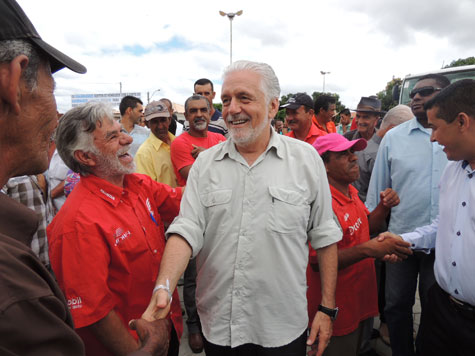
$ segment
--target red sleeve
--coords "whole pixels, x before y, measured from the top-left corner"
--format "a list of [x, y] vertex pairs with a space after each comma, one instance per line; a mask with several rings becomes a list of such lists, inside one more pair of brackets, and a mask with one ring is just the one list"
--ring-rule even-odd
[[172, 163], [176, 170], [178, 171], [184, 167], [188, 166], [193, 164], [195, 160], [191, 155], [192, 147], [191, 143], [185, 139], [181, 139], [179, 137], [173, 141], [171, 145], [171, 157]]
[[148, 183], [150, 186], [149, 191], [153, 191], [153, 195], [157, 208], [158, 212], [163, 222], [171, 223], [178, 214], [180, 209], [180, 205], [183, 193], [183, 188], [181, 187], [173, 188], [165, 184], [156, 182], [150, 179]]
[[74, 232], [69, 232], [62, 235], [54, 236], [54, 231], [51, 231], [53, 237], [50, 241], [49, 251], [51, 263], [59, 284], [64, 293], [74, 321], [75, 327], [80, 328], [90, 325], [104, 318], [116, 305], [116, 301], [108, 286], [110, 252], [107, 244], [103, 237], [103, 231], [95, 224], [85, 226], [75, 223], [78, 225]]

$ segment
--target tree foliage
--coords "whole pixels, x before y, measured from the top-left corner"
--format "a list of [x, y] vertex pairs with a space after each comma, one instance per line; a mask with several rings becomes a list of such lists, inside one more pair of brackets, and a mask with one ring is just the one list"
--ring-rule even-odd
[[[313, 92], [311, 96], [312, 96], [314, 102], [320, 96], [324, 94], [329, 95], [336, 98], [336, 108], [337, 112], [338, 112], [346, 108], [342, 103], [341, 103], [339, 95], [337, 93], [333, 93], [327, 92], [326, 93], [320, 92]], [[291, 97], [297, 93], [290, 93], [286, 95], [281, 96], [280, 105], [286, 104], [290, 97]], [[277, 120], [285, 121], [285, 109], [280, 109], [282, 110], [279, 110], [275, 118]]]
[[448, 68], [461, 66], [468, 65], [475, 65], [475, 57], [471, 56], [464, 59], [460, 59], [454, 60], [448, 65], [444, 66], [444, 68]]
[[385, 89], [377, 93], [377, 97], [381, 100], [382, 105], [382, 109], [383, 111], [387, 111], [398, 104], [398, 102], [394, 100], [393, 99], [392, 92], [393, 88], [395, 85], [399, 85], [399, 87], [402, 83], [402, 79], [393, 77], [391, 81], [388, 82]]

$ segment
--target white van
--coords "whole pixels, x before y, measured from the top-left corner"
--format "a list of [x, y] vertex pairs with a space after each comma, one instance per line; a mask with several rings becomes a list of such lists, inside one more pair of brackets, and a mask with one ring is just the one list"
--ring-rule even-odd
[[447, 68], [429, 72], [421, 73], [415, 75], [409, 74], [403, 79], [401, 86], [398, 85], [394, 87], [392, 93], [393, 99], [401, 104], [409, 105], [410, 101], [409, 94], [412, 90], [419, 78], [425, 75], [430, 74], [441, 74], [445, 76], [452, 82], [463, 79], [475, 79], [475, 65], [466, 65], [468, 66], [463, 66]]

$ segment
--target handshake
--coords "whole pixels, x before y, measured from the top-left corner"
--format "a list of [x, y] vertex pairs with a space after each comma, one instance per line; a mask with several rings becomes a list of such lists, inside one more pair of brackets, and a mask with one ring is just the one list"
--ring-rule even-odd
[[368, 251], [368, 257], [371, 257], [379, 259], [383, 261], [392, 263], [399, 262], [405, 259], [410, 255], [412, 255], [411, 244], [403, 240], [401, 236], [394, 234], [390, 232], [383, 232], [376, 237], [370, 240], [363, 244]]

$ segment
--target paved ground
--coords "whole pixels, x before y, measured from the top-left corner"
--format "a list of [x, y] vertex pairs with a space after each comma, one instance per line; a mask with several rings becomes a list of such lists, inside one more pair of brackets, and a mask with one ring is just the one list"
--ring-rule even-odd
[[[179, 356], [205, 356], [205, 353], [203, 352], [199, 354], [194, 354], [191, 350], [188, 344], [188, 334], [187, 329], [185, 324], [184, 328], [184, 332], [181, 341]], [[390, 347], [385, 344], [380, 338], [379, 338], [372, 341], [373, 347], [377, 352], [381, 356], [393, 356]], [[418, 294], [416, 296], [416, 304], [414, 308], [414, 312], [415, 330], [417, 331], [420, 321], [420, 302]], [[180, 296], [181, 303], [183, 309], [182, 287], [178, 287]], [[379, 318], [376, 318], [374, 326], [377, 330], [379, 327]], [[186, 319], [186, 312], [183, 316], [184, 320]]]

